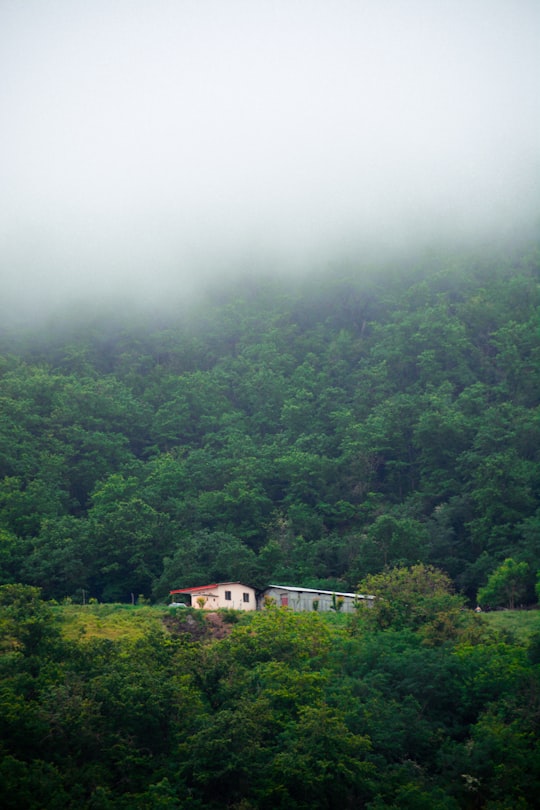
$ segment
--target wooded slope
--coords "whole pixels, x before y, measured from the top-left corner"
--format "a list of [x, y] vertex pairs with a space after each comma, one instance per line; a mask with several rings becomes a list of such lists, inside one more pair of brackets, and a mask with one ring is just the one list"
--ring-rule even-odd
[[0, 581], [40, 585], [46, 597], [91, 595], [101, 600], [127, 600], [132, 594], [161, 599], [171, 588], [234, 578], [258, 585], [270, 581], [351, 591], [363, 577], [391, 565], [423, 562], [442, 567], [472, 600], [493, 569], [509, 556], [528, 564], [526, 601], [533, 602], [536, 572], [540, 569], [539, 531], [540, 377], [539, 251], [530, 249], [496, 256], [432, 257], [420, 266], [337, 277], [335, 273], [304, 283], [249, 281], [216, 289], [189, 310], [133, 317], [105, 316], [74, 326], [68, 322], [34, 331], [5, 330], [0, 340]]
[[[157, 628], [158, 616], [152, 622], [109, 605], [77, 607], [81, 621], [100, 620], [108, 635], [66, 632], [61, 613], [75, 608], [53, 608], [39, 600], [36, 589], [18, 585], [0, 587], [0, 785], [4, 807], [14, 810], [222, 810], [334, 810], [337, 806], [375, 810], [496, 810], [537, 808], [540, 785], [540, 633], [518, 640], [494, 631], [472, 611], [462, 609], [462, 598], [448, 593], [446, 578], [434, 571], [411, 571], [410, 579], [399, 569], [386, 574], [380, 584], [391, 597], [353, 615], [298, 613], [279, 607], [235, 616], [224, 612], [231, 633], [217, 642], [209, 635], [210, 625], [202, 611], [178, 611], [166, 632]], [[425, 574], [431, 585], [418, 597], [413, 592], [417, 573]], [[145, 608], [163, 616], [167, 609]]]

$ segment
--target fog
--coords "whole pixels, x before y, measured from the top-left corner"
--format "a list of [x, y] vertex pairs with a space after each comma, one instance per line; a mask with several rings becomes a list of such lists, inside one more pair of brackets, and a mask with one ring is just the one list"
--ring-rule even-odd
[[0, 0], [0, 275], [3, 312], [41, 312], [59, 303], [136, 297], [152, 300], [189, 293], [201, 283], [242, 272], [303, 273], [345, 260], [361, 267], [364, 256], [390, 255], [441, 240], [484, 240], [517, 234], [540, 223], [540, 2], [529, 0], [232, 0]]

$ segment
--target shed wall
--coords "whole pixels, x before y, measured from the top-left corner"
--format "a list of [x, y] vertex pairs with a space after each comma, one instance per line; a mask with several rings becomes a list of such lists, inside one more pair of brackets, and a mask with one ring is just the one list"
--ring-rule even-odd
[[[305, 612], [314, 610], [314, 602], [318, 600], [318, 611], [325, 612], [333, 609], [334, 603], [333, 594], [326, 592], [319, 592], [312, 590], [305, 590], [301, 589], [287, 590], [276, 587], [272, 587], [265, 590], [264, 597], [272, 598], [277, 606], [287, 606], [296, 611], [300, 611]], [[343, 603], [341, 608], [341, 612], [348, 613], [353, 613], [356, 609], [355, 605], [359, 598], [348, 595], [343, 595], [336, 593], [336, 599], [342, 599]], [[366, 606], [370, 606], [371, 600], [365, 599], [361, 600]]]

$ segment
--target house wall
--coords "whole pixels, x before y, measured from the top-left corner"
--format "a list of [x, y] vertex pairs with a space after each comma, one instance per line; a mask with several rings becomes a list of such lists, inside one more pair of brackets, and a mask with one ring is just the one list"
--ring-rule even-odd
[[[255, 589], [240, 583], [226, 583], [218, 585], [219, 597], [219, 607], [224, 608], [232, 608], [238, 610], [255, 610], [257, 606]], [[225, 599], [226, 592], [230, 593], [231, 599]], [[248, 601], [244, 601], [244, 594], [247, 594]]]
[[[213, 589], [210, 591], [197, 591], [196, 593], [190, 594], [191, 600], [191, 607], [198, 609], [217, 609], [220, 607], [218, 589]], [[206, 601], [202, 605], [197, 601], [200, 599], [204, 599]]]
[[[237, 610], [255, 610], [257, 606], [255, 589], [240, 583], [220, 583], [214, 587], [207, 589], [198, 589], [192, 592], [186, 589], [185, 595], [189, 597], [191, 602], [191, 606], [195, 609], [214, 610], [221, 608], [231, 608]], [[202, 606], [197, 600], [205, 600]], [[247, 594], [247, 601], [243, 596]], [[229, 594], [231, 598], [226, 598]]]

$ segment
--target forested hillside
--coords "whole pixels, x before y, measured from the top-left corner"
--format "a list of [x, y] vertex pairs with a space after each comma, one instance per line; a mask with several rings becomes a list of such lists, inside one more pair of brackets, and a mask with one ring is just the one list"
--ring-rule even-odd
[[[355, 615], [299, 613], [275, 606], [256, 613], [224, 612], [230, 633], [219, 641], [208, 637], [211, 621], [205, 612], [143, 607], [156, 615], [144, 633], [131, 606], [97, 605], [54, 607], [39, 600], [37, 589], [18, 585], [0, 586], [0, 785], [3, 806], [11, 810], [330, 810], [340, 807], [361, 810], [527, 810], [537, 807], [540, 784], [540, 640], [537, 611], [517, 613], [536, 621], [536, 631], [516, 639], [494, 631], [483, 617], [462, 608], [462, 597], [449, 593], [445, 576], [418, 566], [409, 572], [401, 567], [377, 577], [386, 598]], [[75, 610], [83, 621], [126, 630], [126, 616], [132, 616], [132, 632], [112, 638], [90, 633], [66, 634], [66, 613], [72, 618]], [[167, 633], [158, 620], [170, 612]], [[428, 586], [417, 591], [418, 578]]]
[[160, 600], [171, 588], [234, 578], [259, 586], [270, 581], [351, 591], [366, 576], [390, 566], [422, 562], [442, 568], [471, 600], [507, 557], [526, 564], [521, 600], [532, 604], [540, 561], [540, 375], [539, 250], [532, 248], [519, 252], [457, 257], [433, 256], [420, 263], [339, 277], [335, 272], [302, 282], [248, 280], [215, 289], [196, 303], [158, 313], [103, 315], [74, 323], [60, 319], [38, 329], [4, 328], [0, 341], [0, 581], [37, 585], [47, 598], [92, 596], [103, 601], [127, 600], [134, 594]]

